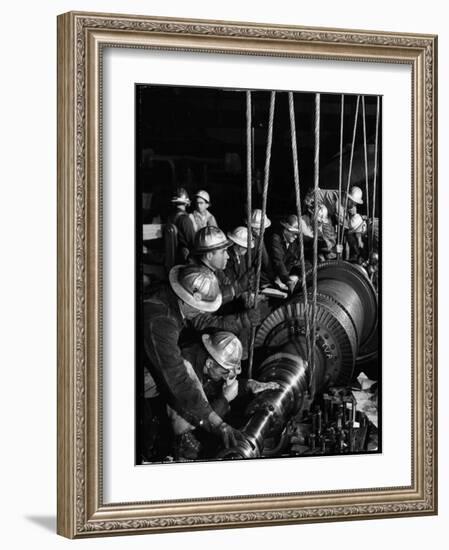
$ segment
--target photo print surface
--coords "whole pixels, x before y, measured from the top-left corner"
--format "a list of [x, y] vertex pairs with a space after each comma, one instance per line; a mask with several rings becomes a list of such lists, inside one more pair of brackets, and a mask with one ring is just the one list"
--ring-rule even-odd
[[141, 464], [375, 453], [382, 451], [381, 286], [382, 96], [210, 88], [137, 84], [135, 89], [136, 143], [136, 370], [135, 463]]

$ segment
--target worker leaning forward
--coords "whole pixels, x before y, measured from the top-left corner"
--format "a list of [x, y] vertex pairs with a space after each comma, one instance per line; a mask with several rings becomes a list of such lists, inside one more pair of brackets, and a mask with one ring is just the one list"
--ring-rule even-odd
[[198, 387], [196, 374], [187, 367], [180, 351], [180, 337], [183, 330], [189, 327], [198, 334], [208, 329], [223, 329], [238, 335], [243, 329], [248, 330], [254, 324], [260, 323], [261, 317], [257, 310], [251, 310], [238, 315], [219, 316], [213, 314], [221, 307], [222, 297], [217, 278], [212, 271], [203, 265], [174, 266], [169, 273], [170, 284], [159, 288], [144, 300], [144, 326], [145, 376], [144, 398], [151, 399], [162, 393], [170, 406], [194, 426], [198, 426], [221, 437], [226, 446], [234, 437], [234, 430], [224, 422], [221, 417], [214, 412], [208, 401]]
[[[266, 390], [276, 390], [280, 386], [275, 382], [260, 382], [252, 379], [246, 380], [239, 377], [241, 371], [242, 345], [239, 339], [229, 331], [219, 331], [212, 334], [202, 334], [202, 341], [182, 350], [187, 369], [193, 369], [197, 377], [198, 390], [203, 393], [213, 409], [222, 419], [230, 412], [231, 403], [236, 397], [251, 393], [256, 394]], [[182, 416], [170, 407], [169, 415], [175, 435], [174, 456], [176, 460], [190, 460], [215, 456], [217, 448], [201, 429], [197, 429]]]

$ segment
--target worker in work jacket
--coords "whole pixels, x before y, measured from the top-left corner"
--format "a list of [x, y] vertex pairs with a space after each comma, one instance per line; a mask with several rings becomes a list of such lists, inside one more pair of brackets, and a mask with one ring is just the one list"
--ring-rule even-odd
[[218, 227], [217, 222], [213, 214], [209, 211], [210, 203], [210, 196], [208, 192], [204, 190], [199, 190], [195, 195], [195, 207], [193, 211], [190, 215], [192, 221], [196, 232], [203, 228], [207, 226], [213, 226]]
[[279, 230], [272, 233], [268, 241], [268, 249], [275, 274], [276, 274], [278, 286], [284, 289], [291, 289], [297, 284], [300, 267], [300, 249], [298, 237], [299, 231], [298, 219], [296, 215], [290, 215], [285, 221], [281, 221]]
[[[211, 334], [203, 334], [201, 342], [182, 349], [182, 354], [187, 367], [196, 374], [198, 387], [208, 401], [215, 412], [223, 419], [230, 410], [230, 403], [237, 397], [250, 393], [256, 394], [269, 389], [274, 390], [279, 389], [279, 384], [273, 381], [265, 382], [243, 379], [239, 377], [241, 373], [242, 345], [239, 339], [229, 331], [218, 331]], [[176, 460], [191, 460], [197, 458], [203, 449], [200, 442], [195, 435], [195, 427], [188, 422], [177, 412], [169, 408], [168, 413], [175, 436], [174, 454]], [[216, 446], [211, 445], [216, 454]]]
[[190, 202], [187, 192], [184, 188], [178, 188], [171, 200], [171, 201], [175, 208], [175, 210], [168, 216], [167, 223], [175, 226], [177, 235], [177, 252], [176, 263], [185, 263], [187, 260], [194, 245], [195, 233], [195, 229], [192, 220], [186, 210]]
[[[261, 260], [260, 283], [261, 288], [272, 285], [275, 281], [276, 276], [268, 250], [264, 239], [261, 238], [262, 212], [260, 209], [256, 209], [252, 212], [250, 221], [251, 229], [255, 244], [254, 249], [254, 266], [257, 266], [260, 248], [261, 250]], [[264, 214], [264, 231], [271, 226], [271, 220]]]
[[249, 310], [247, 314], [233, 315], [222, 317], [214, 314], [220, 306], [222, 301], [217, 279], [210, 270], [193, 265], [173, 267], [169, 274], [170, 286], [163, 286], [144, 300], [144, 346], [146, 361], [145, 384], [145, 397], [154, 397], [158, 391], [165, 394], [168, 404], [194, 426], [200, 426], [222, 437], [223, 443], [227, 444], [233, 432], [212, 409], [208, 401], [200, 391], [191, 372], [187, 369], [180, 350], [180, 338], [182, 330], [189, 326], [199, 332], [213, 328], [239, 333], [245, 325], [249, 326], [260, 321], [256, 311]]

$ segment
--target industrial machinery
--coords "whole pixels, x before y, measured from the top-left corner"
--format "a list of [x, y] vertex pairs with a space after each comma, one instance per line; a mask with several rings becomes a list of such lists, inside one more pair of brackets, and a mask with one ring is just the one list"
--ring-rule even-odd
[[[315, 361], [313, 372], [307, 361], [303, 297], [299, 293], [275, 309], [266, 319], [257, 332], [255, 344], [262, 358], [255, 372], [255, 378], [262, 381], [275, 381], [281, 386], [279, 390], [268, 390], [256, 396], [246, 409], [241, 430], [244, 437], [236, 446], [220, 453], [220, 458], [252, 458], [262, 456], [280, 456], [288, 422], [295, 417], [298, 421], [295, 426], [297, 443], [310, 450], [319, 447], [324, 452], [326, 448], [340, 453], [344, 447], [351, 451], [360, 447], [360, 438], [366, 436], [366, 418], [357, 412], [353, 398], [349, 393], [332, 389], [345, 387], [350, 383], [359, 351], [363, 347], [368, 347], [377, 337], [377, 294], [364, 269], [358, 265], [342, 261], [320, 263], [317, 268], [317, 283]], [[301, 413], [308, 426], [306, 432], [301, 433]], [[311, 313], [311, 298], [309, 298], [309, 316]]]

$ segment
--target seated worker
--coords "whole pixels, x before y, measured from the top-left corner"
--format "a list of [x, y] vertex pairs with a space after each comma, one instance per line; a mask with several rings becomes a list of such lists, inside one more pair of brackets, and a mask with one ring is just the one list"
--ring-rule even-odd
[[282, 289], [292, 291], [296, 285], [300, 268], [300, 248], [298, 238], [299, 230], [298, 217], [294, 214], [287, 217], [286, 221], [281, 221], [279, 229], [271, 234], [268, 240], [268, 250], [276, 277], [275, 282]]
[[208, 192], [204, 190], [199, 190], [195, 195], [195, 207], [193, 211], [190, 215], [193, 224], [196, 231], [207, 226], [213, 226], [217, 227], [218, 225], [214, 216], [208, 210], [211, 204], [210, 200], [210, 196]]
[[[255, 242], [254, 265], [257, 266], [258, 253], [260, 245], [262, 246], [262, 262], [261, 267], [260, 288], [265, 287], [274, 283], [276, 277], [269, 254], [266, 247], [265, 240], [261, 243], [260, 235], [261, 233], [262, 211], [259, 209], [254, 209], [252, 213], [250, 222], [251, 228]], [[264, 231], [271, 226], [271, 221], [265, 214], [264, 223]]]
[[[260, 382], [252, 379], [248, 380], [237, 378], [241, 372], [242, 345], [239, 339], [232, 333], [225, 331], [219, 331], [212, 334], [203, 334], [201, 343], [183, 349], [182, 352], [186, 366], [195, 378], [196, 384], [215, 412], [223, 419], [230, 410], [230, 404], [236, 397], [246, 393], [256, 394], [266, 390], [275, 390], [280, 388], [276, 382]], [[195, 435], [195, 427], [169, 406], [168, 413], [175, 436], [174, 449], [174, 460], [192, 460], [200, 457], [205, 459], [205, 448], [200, 444], [201, 434], [201, 426], [198, 431], [199, 440]], [[231, 432], [229, 434], [232, 439], [237, 435]], [[217, 445], [213, 445], [211, 449], [218, 450]], [[229, 442], [235, 444], [235, 441]]]
[[185, 263], [189, 256], [191, 249], [193, 248], [195, 235], [195, 229], [192, 220], [186, 210], [190, 204], [190, 200], [187, 191], [183, 188], [178, 188], [170, 201], [174, 206], [174, 210], [168, 215], [167, 223], [172, 224], [177, 228], [177, 252], [176, 263]]
[[218, 227], [208, 226], [199, 230], [195, 237], [195, 244], [192, 251], [193, 261], [199, 265], [203, 265], [213, 271], [218, 278], [223, 298], [223, 303], [227, 303], [233, 300], [240, 295], [242, 291], [240, 281], [229, 278], [225, 273], [226, 268], [230, 257], [228, 250], [234, 244], [232, 240], [228, 239], [224, 233]]
[[[332, 225], [336, 226], [338, 222], [338, 214], [340, 211], [340, 218], [339, 223], [343, 224], [344, 221], [347, 227], [349, 216], [357, 213], [357, 206], [363, 204], [363, 192], [359, 187], [353, 186], [347, 196], [347, 212], [345, 216], [344, 208], [346, 201], [346, 193], [342, 192], [341, 202], [339, 208], [339, 199], [337, 190], [318, 189], [317, 192], [318, 202], [318, 206], [324, 205], [325, 206]], [[314, 189], [309, 189], [304, 200], [305, 213], [313, 218], [314, 206], [314, 200], [315, 194]]]
[[360, 214], [356, 213], [349, 220], [349, 226], [347, 234], [348, 254], [348, 260], [357, 262], [362, 259], [362, 253], [364, 246], [363, 239], [367, 231], [367, 223]]
[[214, 314], [223, 302], [217, 278], [210, 269], [194, 265], [172, 267], [169, 274], [170, 285], [160, 287], [144, 300], [143, 327], [145, 377], [144, 398], [153, 398], [159, 393], [163, 393], [168, 403], [189, 422], [196, 426], [200, 425], [205, 429], [221, 436], [225, 445], [232, 431], [212, 409], [193, 381], [185, 366], [179, 343], [182, 330], [189, 326], [198, 333], [207, 329], [221, 329], [237, 333], [260, 323], [261, 319], [258, 310], [249, 310], [238, 315], [219, 316]]
[[[253, 261], [253, 267], [249, 269], [247, 258], [248, 244], [248, 231], [247, 227], [239, 226], [227, 233], [227, 237], [233, 244], [228, 250], [229, 259], [223, 273], [233, 284], [236, 297], [245, 295], [246, 299], [246, 303], [249, 303], [249, 296], [253, 290], [254, 280], [254, 258]], [[255, 246], [254, 239], [251, 234], [251, 250]]]
[[[336, 253], [337, 237], [334, 228], [329, 219], [327, 208], [324, 204], [321, 204], [318, 209], [317, 225], [318, 239], [318, 257], [319, 261], [331, 260], [337, 257]], [[310, 259], [312, 247], [313, 231], [314, 231], [313, 222], [313, 210], [312, 213], [305, 214], [302, 218], [306, 229], [304, 233], [308, 237], [305, 242], [305, 247], [307, 251], [307, 255]]]

